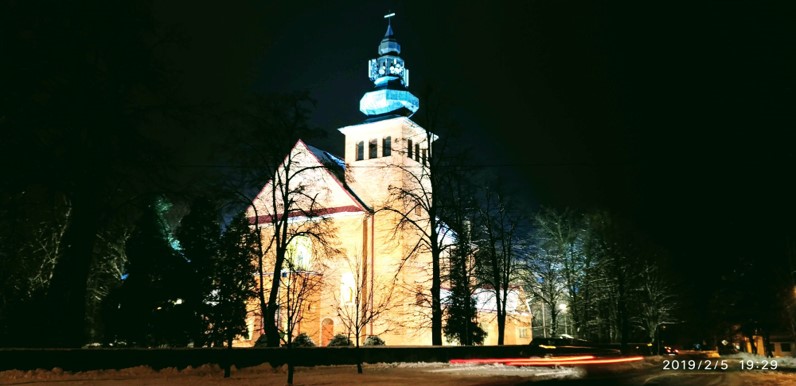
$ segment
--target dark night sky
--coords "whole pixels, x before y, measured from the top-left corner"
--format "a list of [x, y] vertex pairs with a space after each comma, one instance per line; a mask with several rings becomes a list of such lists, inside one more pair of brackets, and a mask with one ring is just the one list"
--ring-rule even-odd
[[330, 138], [319, 144], [341, 155], [343, 140], [335, 129], [362, 121], [357, 102], [371, 86], [366, 76], [366, 60], [373, 58], [386, 26], [383, 16], [388, 9], [398, 13], [393, 25], [411, 76], [411, 90], [420, 97], [425, 85], [432, 85], [450, 107], [450, 118], [464, 128], [482, 166], [506, 171], [529, 203], [580, 208], [606, 208], [633, 219], [644, 232], [671, 250], [677, 264], [701, 264], [706, 269], [731, 257], [748, 256], [762, 260], [781, 258], [786, 238], [794, 239], [794, 118], [795, 8], [786, 1], [604, 2], [534, 1], [489, 2], [417, 1], [347, 1], [333, 2], [281, 1], [263, 6], [236, 5], [219, 9], [195, 5], [190, 12], [177, 5], [160, 5], [162, 18], [190, 37], [184, 51], [173, 53], [175, 66], [183, 70], [186, 95], [221, 99], [247, 87], [265, 93], [308, 89], [317, 102], [313, 123], [329, 132]]

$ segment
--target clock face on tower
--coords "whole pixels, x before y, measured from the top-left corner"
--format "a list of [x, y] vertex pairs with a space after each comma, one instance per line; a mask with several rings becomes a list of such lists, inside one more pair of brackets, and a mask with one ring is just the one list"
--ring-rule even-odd
[[369, 62], [368, 74], [371, 81], [375, 81], [380, 78], [387, 76], [395, 77], [400, 79], [404, 87], [408, 87], [408, 78], [407, 74], [408, 70], [404, 66], [403, 60], [397, 57], [392, 57], [386, 56], [376, 59], [371, 59]]

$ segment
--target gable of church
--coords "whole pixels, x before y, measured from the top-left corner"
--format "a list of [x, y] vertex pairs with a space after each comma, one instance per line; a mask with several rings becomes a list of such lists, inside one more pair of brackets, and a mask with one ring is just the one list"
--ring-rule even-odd
[[[277, 174], [267, 183], [253, 201], [253, 207], [248, 208], [247, 217], [259, 223], [270, 223], [273, 215], [284, 213], [285, 204], [280, 193], [286, 190], [292, 192], [288, 195], [289, 205], [289, 217], [325, 216], [340, 213], [366, 213], [368, 209], [345, 184], [338, 175], [344, 175], [344, 164], [340, 159], [327, 152], [310, 146], [299, 140], [277, 170]], [[335, 173], [336, 168], [343, 169], [342, 173]]]

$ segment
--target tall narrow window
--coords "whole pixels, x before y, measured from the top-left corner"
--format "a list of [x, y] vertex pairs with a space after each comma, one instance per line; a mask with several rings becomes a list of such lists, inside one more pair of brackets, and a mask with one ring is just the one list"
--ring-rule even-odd
[[312, 247], [310, 238], [306, 236], [297, 236], [292, 239], [287, 247], [286, 254], [286, 261], [288, 264], [288, 269], [295, 271], [304, 271], [309, 270], [311, 263], [311, 255]]
[[409, 142], [408, 143], [407, 154], [408, 158], [413, 158], [413, 143], [411, 139], [407, 141]]
[[416, 162], [420, 162], [420, 151], [419, 144], [415, 144], [415, 150], [414, 148], [415, 155], [414, 153], [414, 158]]
[[427, 166], [427, 149], [422, 149], [422, 164]]
[[391, 136], [388, 136], [383, 138], [382, 143], [382, 156], [386, 157], [391, 155]]
[[361, 141], [356, 143], [356, 159], [357, 161], [365, 159], [364, 158], [364, 141]]
[[355, 300], [356, 284], [352, 273], [347, 272], [342, 274], [341, 278], [340, 293], [340, 301], [341, 305], [351, 305]]
[[377, 146], [377, 139], [371, 139], [369, 142], [369, 159], [377, 158], [378, 157]]

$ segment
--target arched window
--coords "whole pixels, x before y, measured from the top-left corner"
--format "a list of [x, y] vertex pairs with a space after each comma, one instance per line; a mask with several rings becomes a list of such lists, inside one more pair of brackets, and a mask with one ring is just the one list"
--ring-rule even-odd
[[292, 239], [287, 248], [286, 254], [286, 258], [291, 265], [294, 271], [305, 271], [310, 269], [312, 247], [310, 238], [305, 236], [297, 236]]
[[377, 139], [371, 139], [369, 142], [369, 159], [378, 158]]
[[342, 274], [341, 278], [340, 293], [340, 305], [347, 305], [352, 304], [355, 300], [355, 296], [356, 284], [352, 273], [348, 272]]
[[325, 318], [321, 324], [321, 346], [327, 346], [329, 342], [333, 339], [334, 333], [334, 321], [329, 318]]

